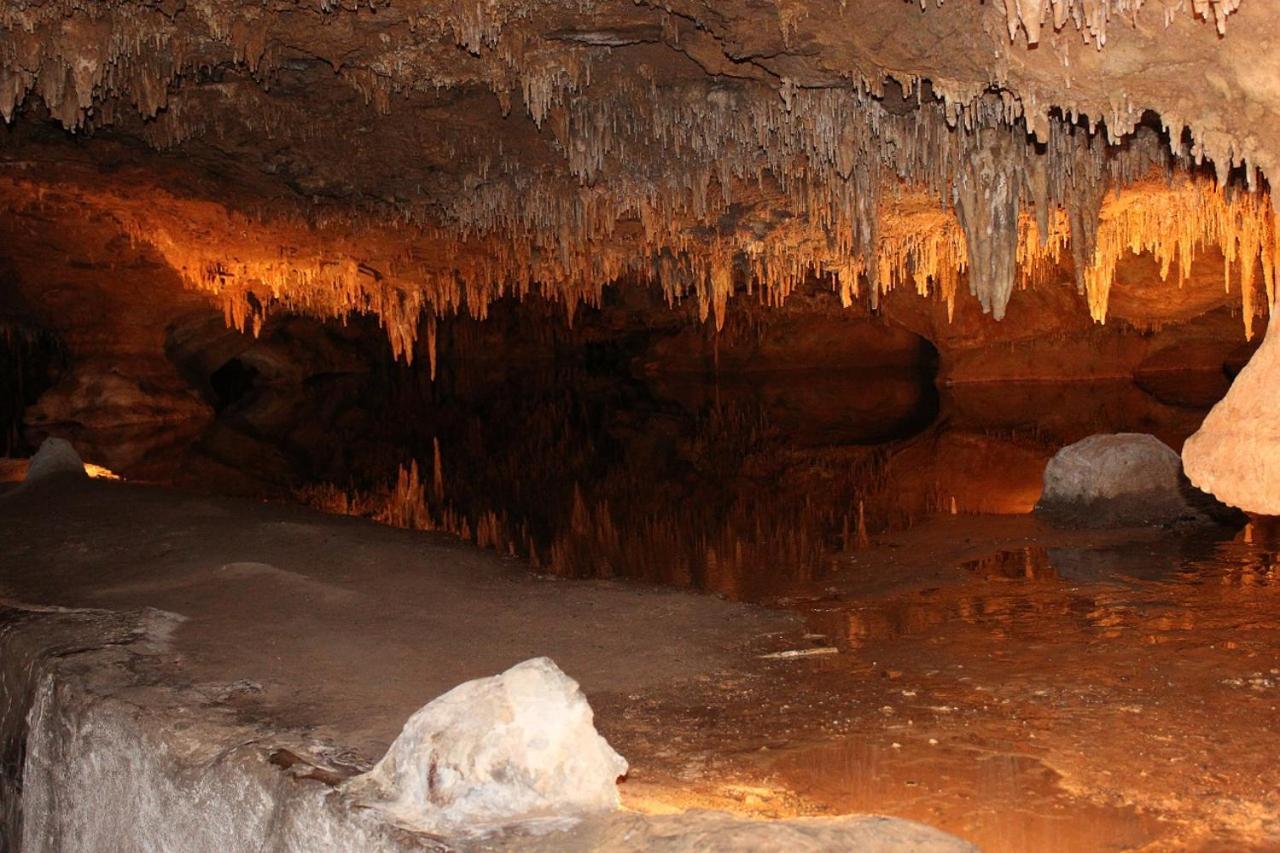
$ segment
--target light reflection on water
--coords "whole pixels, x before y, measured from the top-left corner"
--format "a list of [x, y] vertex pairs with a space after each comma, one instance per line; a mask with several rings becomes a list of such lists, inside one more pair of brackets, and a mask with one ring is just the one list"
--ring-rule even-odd
[[1113, 808], [1070, 800], [1063, 795], [1056, 773], [1035, 757], [1027, 754], [994, 753], [954, 746], [930, 745], [927, 741], [903, 736], [900, 742], [858, 736], [788, 754], [773, 767], [801, 795], [838, 803], [840, 808], [858, 812], [887, 813], [941, 826], [974, 842], [987, 851], [1069, 851], [1133, 849], [1159, 834], [1158, 821], [1131, 808]]
[[[571, 366], [509, 375], [504, 381], [418, 389], [412, 376], [353, 411], [384, 413], [373, 423], [362, 423], [360, 439], [341, 446], [361, 449], [361, 456], [330, 459], [335, 442], [291, 449], [310, 469], [331, 471], [326, 488], [296, 493], [324, 508], [377, 507], [410, 461], [421, 473], [424, 524], [530, 560], [537, 570], [568, 577], [622, 577], [707, 591], [744, 601], [767, 600], [838, 574], [847, 557], [887, 531], [902, 530], [936, 513], [1026, 513], [1038, 499], [1044, 464], [1060, 446], [1098, 431], [1150, 430], [1176, 447], [1197, 426], [1203, 411], [1163, 404], [1129, 382], [959, 386], [936, 393], [927, 374], [882, 369], [850, 374], [767, 374], [731, 377], [603, 377]], [[352, 487], [366, 490], [359, 501], [340, 497]]]
[[1047, 547], [1039, 543], [1004, 549], [961, 563], [923, 587], [906, 570], [896, 591], [868, 598], [852, 584], [802, 606], [810, 629], [837, 644], [844, 653], [798, 679], [815, 678], [853, 707], [884, 710], [863, 714], [858, 734], [786, 749], [771, 767], [775, 781], [829, 810], [873, 810], [930, 822], [996, 851], [1131, 849], [1159, 839], [1162, 849], [1267, 849], [1280, 831], [1280, 777], [1273, 759], [1280, 744], [1280, 597], [1275, 540], [1252, 528], [1247, 531], [1174, 532], [1094, 547]]

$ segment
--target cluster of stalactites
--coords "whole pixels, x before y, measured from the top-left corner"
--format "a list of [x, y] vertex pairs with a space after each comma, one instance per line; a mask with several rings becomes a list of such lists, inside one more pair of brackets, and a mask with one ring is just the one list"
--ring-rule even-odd
[[[601, 75], [636, 91], [613, 92], [592, 84], [594, 62], [608, 62], [607, 45], [546, 36], [532, 22], [549, 10], [571, 21], [600, 11], [589, 0], [455, 0], [429, 4], [408, 14], [408, 26], [378, 31], [382, 47], [352, 64], [330, 57], [338, 80], [360, 92], [381, 114], [392, 111], [393, 95], [443, 88], [488, 86], [508, 112], [517, 93], [534, 122], [555, 132], [576, 177], [587, 181], [628, 161], [607, 150], [629, 138], [633, 155], [650, 153], [634, 144], [646, 137], [716, 143], [722, 136], [702, 133], [713, 125], [700, 115], [704, 107], [712, 114], [728, 100], [741, 101], [724, 79], [700, 82], [684, 99], [665, 88], [658, 99], [638, 89], [658, 85], [642, 63], [633, 73]], [[174, 94], [175, 83], [203, 69], [234, 65], [260, 82], [273, 78], [279, 46], [288, 43], [289, 15], [228, 0], [200, 0], [173, 16], [155, 4], [49, 0], [0, 7], [0, 113], [7, 121], [33, 91], [68, 129], [110, 124], [125, 103], [149, 120], [168, 107], [183, 115], [166, 119], [164, 131], [150, 134], [155, 142], [169, 145], [220, 126], [202, 114], [202, 104], [180, 109], [198, 85]], [[934, 81], [932, 90], [948, 123], [974, 129], [996, 114], [1006, 123], [1019, 119], [1043, 142], [1049, 132], [1048, 105], [1035, 103], [1036, 92], [1002, 92], [993, 99], [987, 84]], [[1011, 28], [1023, 28], [1034, 42], [1043, 22], [1058, 28], [1070, 21], [1101, 45], [1111, 17], [1135, 17], [1145, 0], [1004, 0]], [[845, 90], [812, 90], [784, 78], [745, 109], [755, 119], [737, 141], [760, 146], [772, 167], [784, 164], [794, 152], [785, 137], [791, 133], [765, 111], [818, 115], [805, 103], [824, 91], [843, 98]], [[886, 121], [882, 114], [859, 119], [855, 105], [811, 122], [807, 129], [819, 159], [834, 156], [843, 168], [858, 160], [859, 146], [843, 125], [851, 121], [855, 129]], [[1166, 17], [1185, 7], [1221, 27], [1240, 0], [1170, 0], [1164, 4]], [[1113, 141], [1132, 130], [1143, 108], [1117, 98], [1110, 114], [1090, 117], [1103, 122]], [[1201, 153], [1225, 170], [1248, 155], [1219, 133]], [[676, 49], [699, 25], [655, 9], [663, 23], [661, 40]], [[845, 69], [859, 96], [882, 89], [880, 75]], [[271, 121], [270, 111], [248, 109], [248, 125], [295, 127], [299, 121]], [[320, 10], [344, 9], [356, 16], [377, 4], [325, 1]], [[730, 156], [728, 164], [707, 169], [740, 175], [759, 170]], [[781, 4], [778, 23], [785, 30], [802, 15]], [[477, 57], [472, 61], [457, 62], [455, 44]], [[697, 130], [687, 131], [680, 113], [692, 113]], [[641, 157], [652, 168], [661, 168], [664, 157]], [[668, 102], [659, 109], [645, 107], [645, 99]], [[596, 114], [584, 116], [583, 103], [598, 105]], [[236, 110], [224, 107], [213, 111], [223, 119]], [[915, 80], [901, 81], [909, 91]]]
[[[1028, 44], [1037, 44], [1045, 27], [1060, 30], [1070, 22], [1079, 30], [1086, 40], [1092, 40], [1100, 50], [1106, 44], [1108, 23], [1114, 17], [1133, 18], [1144, 4], [1145, 0], [1003, 0], [1010, 40], [1016, 40], [1019, 30], [1025, 33]], [[1165, 2], [1163, 6], [1166, 27], [1171, 21], [1173, 16], [1186, 8], [1196, 16], [1214, 23], [1219, 34], [1225, 34], [1227, 17], [1239, 7], [1241, 0], [1179, 0], [1173, 3]]]
[[267, 51], [266, 31], [260, 20], [265, 13], [260, 9], [203, 5], [179, 21], [154, 4], [116, 3], [86, 3], [81, 0], [55, 0], [46, 3], [10, 4], [0, 10], [0, 114], [7, 123], [33, 92], [64, 127], [72, 131], [88, 125], [112, 125], [119, 101], [127, 103], [143, 118], [152, 118], [170, 103], [170, 88], [179, 75], [218, 61], [241, 63], [250, 71], [257, 71]]
[[1222, 253], [1224, 289], [1231, 289], [1233, 267], [1237, 267], [1245, 335], [1252, 340], [1257, 309], [1257, 272], [1261, 270], [1268, 311], [1275, 303], [1277, 270], [1280, 265], [1280, 231], [1270, 198], [1262, 194], [1241, 192], [1227, 193], [1205, 181], [1188, 180], [1164, 188], [1148, 187], [1141, 192], [1110, 196], [1104, 206], [1096, 231], [1096, 246], [1082, 279], [1093, 319], [1105, 322], [1117, 261], [1126, 254], [1150, 253], [1158, 264], [1162, 280], [1166, 280], [1176, 264], [1178, 287], [1182, 287], [1197, 253], [1212, 245]]
[[[943, 300], [951, 317], [964, 278], [979, 300], [994, 296], [975, 287], [974, 264], [989, 262], [990, 256], [975, 256], [965, 218], [929, 204], [927, 195], [901, 193], [880, 212], [874, 251], [842, 253], [833, 249], [824, 228], [798, 220], [775, 227], [763, 241], [747, 228], [704, 242], [689, 239], [679, 246], [656, 246], [622, 239], [587, 256], [543, 256], [523, 252], [504, 240], [474, 240], [469, 244], [435, 241], [437, 256], [430, 259], [359, 257], [360, 235], [317, 237], [312, 250], [279, 248], [266, 229], [261, 244], [202, 239], [183, 244], [161, 226], [138, 227], [134, 234], [154, 245], [189, 285], [221, 299], [229, 325], [256, 333], [271, 310], [278, 309], [337, 319], [358, 311], [379, 316], [396, 355], [411, 361], [418, 332], [425, 329], [431, 369], [435, 368], [435, 317], [462, 310], [483, 318], [493, 300], [505, 295], [521, 297], [536, 291], [563, 302], [570, 320], [577, 304], [599, 305], [605, 284], [625, 276], [649, 280], [661, 288], [673, 304], [693, 297], [702, 320], [722, 327], [730, 298], [743, 287], [767, 305], [780, 306], [798, 286], [816, 277], [828, 279], [846, 307], [864, 299], [874, 308], [885, 293], [905, 285], [921, 296]], [[1082, 264], [1076, 275], [1095, 319], [1104, 322], [1117, 262], [1129, 253], [1151, 252], [1165, 278], [1176, 264], [1180, 284], [1198, 253], [1211, 246], [1222, 250], [1228, 287], [1237, 267], [1246, 335], [1251, 337], [1256, 309], [1256, 270], [1261, 270], [1268, 305], [1273, 304], [1280, 242], [1269, 198], [1261, 195], [1224, 192], [1207, 179], [1187, 179], [1174, 183], [1152, 181], [1106, 196], [1093, 220], [1088, 249], [1076, 253], [1080, 217], [1055, 207], [1046, 218], [1025, 209], [999, 227], [1008, 229], [1000, 246], [1014, 278], [1009, 291], [1049, 277], [1059, 266], [1069, 246]]]
[[[198, 86], [174, 95], [182, 80], [214, 67], [235, 67], [257, 81], [269, 81], [278, 65], [276, 52], [289, 43], [290, 18], [266, 7], [223, 0], [201, 0], [172, 15], [158, 4], [69, 0], [0, 5], [0, 117], [9, 123], [33, 94], [67, 130], [110, 126], [129, 108], [148, 121], [175, 104], [178, 111]], [[366, 59], [367, 65], [347, 65], [338, 57], [329, 58], [339, 80], [361, 94], [383, 114], [391, 112], [392, 96], [426, 86], [461, 87], [480, 82], [496, 93], [509, 112], [513, 93], [520, 93], [530, 117], [540, 126], [552, 109], [589, 80], [592, 54], [578, 46], [549, 42], [512, 23], [551, 3], [541, 0], [462, 0], [434, 4], [409, 18], [408, 32], [382, 33], [385, 50]], [[218, 125], [201, 114], [199, 105], [188, 105], [184, 116], [167, 118], [164, 132], [150, 135], [157, 144], [171, 145]], [[310, 11], [361, 13], [377, 4], [324, 1]], [[458, 64], [442, 47], [455, 44], [484, 60]], [[559, 0], [567, 13], [582, 14], [593, 6], [585, 0]], [[272, 120], [248, 110], [250, 124]], [[236, 112], [223, 108], [220, 116]]]
[[[847, 300], [860, 285], [849, 280], [858, 269], [874, 298], [879, 283], [881, 206], [907, 187], [930, 194], [958, 214], [971, 259], [969, 286], [987, 311], [1002, 316], [1018, 275], [1019, 229], [1025, 212], [1033, 212], [1043, 243], [1056, 210], [1071, 210], [1080, 269], [1092, 252], [1092, 234], [1103, 192], [1181, 162], [1153, 132], [1138, 133], [1122, 148], [1111, 150], [1086, 129], [1055, 120], [1038, 147], [1003, 98], [977, 99], [963, 116], [952, 116], [947, 105], [920, 96], [917, 108], [890, 113], [871, 92], [855, 89], [788, 90], [785, 99], [766, 86], [740, 86], [713, 91], [693, 84], [686, 89], [618, 92], [600, 102], [580, 97], [549, 127], [567, 158], [571, 175], [509, 172], [449, 201], [446, 219], [468, 237], [502, 233], [567, 267], [617, 239], [623, 223], [639, 223], [648, 253], [670, 252], [677, 275], [661, 277], [670, 299], [690, 290], [713, 309], [723, 303], [725, 257], [739, 256], [752, 266], [784, 273], [763, 286], [783, 295], [809, 272], [844, 271], [842, 293]], [[664, 151], [663, 168], [647, 172], [645, 152]], [[759, 209], [785, 211], [769, 220]]]
[[[544, 251], [528, 241], [486, 234], [459, 240], [451, 231], [338, 223], [324, 226], [278, 219], [257, 222], [208, 202], [192, 203], [153, 190], [138, 196], [66, 192], [43, 195], [37, 185], [14, 180], [13, 196], [39, 206], [44, 195], [73, 198], [80, 209], [97, 207], [122, 222], [135, 240], [152, 245], [187, 285], [220, 301], [229, 325], [255, 334], [274, 310], [338, 319], [362, 312], [379, 316], [395, 355], [411, 362], [419, 335], [425, 333], [426, 355], [435, 371], [435, 318], [462, 310], [482, 318], [495, 298], [538, 293], [562, 301], [570, 320], [577, 304], [599, 305], [606, 284], [624, 277], [655, 282], [673, 304], [692, 297], [703, 320], [722, 326], [730, 299], [743, 289], [767, 305], [780, 306], [797, 287], [816, 278], [828, 280], [847, 307], [864, 302], [874, 309], [886, 292], [901, 286], [942, 302], [953, 314], [962, 282], [998, 314], [1011, 291], [1054, 273], [1069, 247], [1095, 319], [1104, 321], [1117, 262], [1128, 253], [1151, 252], [1165, 277], [1176, 265], [1180, 282], [1198, 253], [1215, 246], [1225, 259], [1227, 285], [1239, 280], [1246, 334], [1252, 335], [1259, 269], [1269, 306], [1274, 300], [1280, 233], [1267, 195], [1224, 191], [1207, 178], [1156, 178], [1098, 195], [1095, 211], [1035, 202], [1046, 176], [1007, 170], [995, 159], [977, 161], [975, 185], [990, 184], [1002, 193], [1000, 214], [951, 211], [928, 189], [881, 185], [870, 236], [835, 240], [829, 220], [778, 215], [781, 189], [758, 197], [751, 209], [739, 211], [731, 229], [708, 236], [686, 218], [685, 231], [639, 228], [618, 230], [610, 241], [579, 241], [564, 227], [556, 251]], [[975, 265], [988, 263], [987, 281], [995, 274], [990, 240], [998, 241], [999, 270], [1015, 277], [994, 286], [976, 284]], [[954, 191], [980, 200], [982, 190], [967, 186]], [[1032, 199], [1015, 207], [1009, 199]]]

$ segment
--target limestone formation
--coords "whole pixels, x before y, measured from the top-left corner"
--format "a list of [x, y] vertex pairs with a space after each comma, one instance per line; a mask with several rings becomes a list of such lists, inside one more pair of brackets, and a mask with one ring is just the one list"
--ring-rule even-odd
[[757, 853], [786, 853], [841, 850], [873, 853], [976, 853], [978, 848], [964, 840], [913, 821], [890, 817], [857, 815], [829, 818], [796, 818], [780, 820], [757, 820], [719, 812], [692, 810], [676, 814], [644, 815], [622, 812], [600, 819], [592, 819], [555, 834], [513, 831], [477, 843], [477, 850], [517, 849], [537, 853], [558, 853], [565, 850], [641, 850], [669, 853], [737, 853], [742, 850]]
[[1192, 483], [1226, 503], [1248, 512], [1264, 515], [1280, 515], [1280, 426], [1277, 422], [1276, 382], [1280, 374], [1280, 335], [1268, 334], [1259, 350], [1236, 378], [1226, 396], [1210, 412], [1199, 431], [1186, 440], [1182, 456], [1188, 478]]
[[[291, 733], [226, 713], [207, 692], [175, 684], [154, 668], [174, 658], [168, 653], [177, 617], [161, 611], [123, 612], [45, 607], [17, 608], [0, 606], [0, 742], [8, 761], [0, 765], [0, 845], [23, 851], [95, 851], [109, 849], [184, 851], [338, 850], [395, 853], [425, 849], [555, 851], [577, 850], [754, 851], [840, 850], [970, 853], [976, 848], [963, 840], [913, 821], [868, 815], [764, 821], [700, 810], [663, 815], [597, 810], [578, 819], [524, 822], [481, 835], [424, 836], [389, 825], [378, 809], [352, 808], [351, 798], [334, 795], [335, 771], [313, 765], [288, 750], [269, 748]], [[464, 685], [467, 701], [486, 685], [528, 677], [566, 689], [573, 683], [544, 659], [526, 662], [504, 675]], [[604, 746], [602, 769], [612, 773], [624, 764]], [[495, 722], [481, 714], [472, 727]], [[582, 768], [571, 763], [560, 768], [566, 774]]]
[[1132, 433], [1094, 435], [1063, 448], [1050, 461], [1044, 473], [1044, 489], [1036, 510], [1049, 517], [1090, 526], [1112, 526], [1166, 524], [1181, 521], [1204, 521], [1207, 517], [1195, 506], [1196, 501], [1186, 483], [1177, 453], [1152, 435]]
[[[1070, 256], [1095, 320], [1105, 320], [1117, 262], [1131, 252], [1150, 251], [1182, 281], [1194, 256], [1219, 249], [1248, 334], [1261, 305], [1258, 281], [1272, 294], [1279, 240], [1264, 177], [1280, 159], [1280, 107], [1265, 4], [1218, 0], [1164, 6], [1132, 0], [1013, 0], [983, 5], [806, 0], [775, 5], [545, 1], [271, 4], [250, 10], [229, 0], [163, 4], [37, 0], [0, 11], [0, 113], [9, 124], [0, 189], [9, 207], [40, 223], [97, 217], [117, 223], [128, 241], [147, 245], [184, 285], [215, 299], [235, 328], [257, 332], [275, 312], [296, 312], [337, 320], [358, 312], [378, 315], [398, 357], [432, 356], [437, 317], [464, 311], [483, 318], [496, 297], [541, 294], [562, 302], [568, 315], [618, 280], [653, 283], [675, 304], [688, 299], [719, 329], [729, 299], [746, 295], [777, 306], [807, 280], [824, 279], [849, 306], [877, 308], [888, 290], [904, 286], [949, 306], [966, 287], [998, 319], [1022, 289]], [[45, 117], [94, 141], [62, 157], [40, 122]], [[179, 156], [134, 169], [139, 144]]]
[[359, 801], [378, 806], [400, 825], [446, 836], [480, 832], [523, 821], [579, 817], [617, 809], [619, 801], [616, 782], [627, 770], [627, 764], [594, 729], [592, 710], [577, 685], [547, 658], [536, 658], [517, 665], [499, 675], [465, 683], [427, 704], [410, 718], [384, 758], [370, 772], [351, 781], [346, 790]]
[[60, 438], [47, 438], [28, 462], [25, 483], [34, 483], [53, 479], [74, 478], [86, 478], [87, 474], [83, 462], [70, 442]]

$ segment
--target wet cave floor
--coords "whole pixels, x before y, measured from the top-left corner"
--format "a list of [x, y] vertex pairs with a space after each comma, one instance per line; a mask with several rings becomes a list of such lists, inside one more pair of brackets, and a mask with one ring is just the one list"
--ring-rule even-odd
[[1275, 759], [1280, 623], [1274, 545], [1196, 534], [1138, 530], [1065, 534], [1039, 527], [1027, 517], [936, 518], [850, 558], [844, 572], [773, 603], [803, 617], [805, 635], [792, 656], [762, 658], [752, 679], [689, 701], [628, 714], [639, 718], [682, 720], [669, 756], [692, 791], [676, 798], [767, 815], [878, 812], [920, 820], [996, 850], [1274, 849], [1280, 829]]
[[584, 685], [602, 733], [632, 764], [622, 788], [624, 806], [649, 812], [709, 806], [761, 817], [869, 812], [916, 819], [975, 842], [985, 850], [1272, 849], [1280, 842], [1280, 772], [1275, 761], [1280, 712], [1280, 594], [1274, 534], [1263, 528], [1058, 530], [1031, 516], [1045, 462], [1057, 448], [1097, 431], [1151, 431], [1177, 448], [1226, 384], [1206, 377], [1170, 377], [1166, 384], [1064, 383], [942, 388], [902, 370], [822, 383], [785, 376], [714, 382], [685, 378], [598, 387], [572, 369], [442, 390], [329, 377], [284, 401], [261, 391], [229, 406], [207, 447], [247, 449], [286, 470], [310, 472], [265, 502], [98, 481], [0, 496], [0, 596], [31, 603], [113, 608], [159, 607], [188, 617], [176, 632], [172, 677], [214, 692], [239, 714], [271, 722], [303, 752], [321, 742], [353, 769], [374, 762], [412, 710], [455, 684], [545, 653]]

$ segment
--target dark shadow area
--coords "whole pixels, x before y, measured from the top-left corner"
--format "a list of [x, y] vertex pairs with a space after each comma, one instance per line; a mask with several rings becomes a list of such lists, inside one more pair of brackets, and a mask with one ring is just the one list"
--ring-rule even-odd
[[209, 384], [214, 396], [215, 411], [221, 413], [238, 403], [243, 402], [253, 390], [259, 377], [259, 370], [238, 358], [232, 358], [212, 373], [209, 378]]
[[25, 437], [23, 427], [23, 413], [26, 407], [35, 402], [43, 392], [54, 385], [65, 366], [65, 354], [60, 343], [54, 335], [39, 329], [0, 320], [0, 364], [7, 365], [0, 373], [0, 456], [27, 456], [34, 450]]

